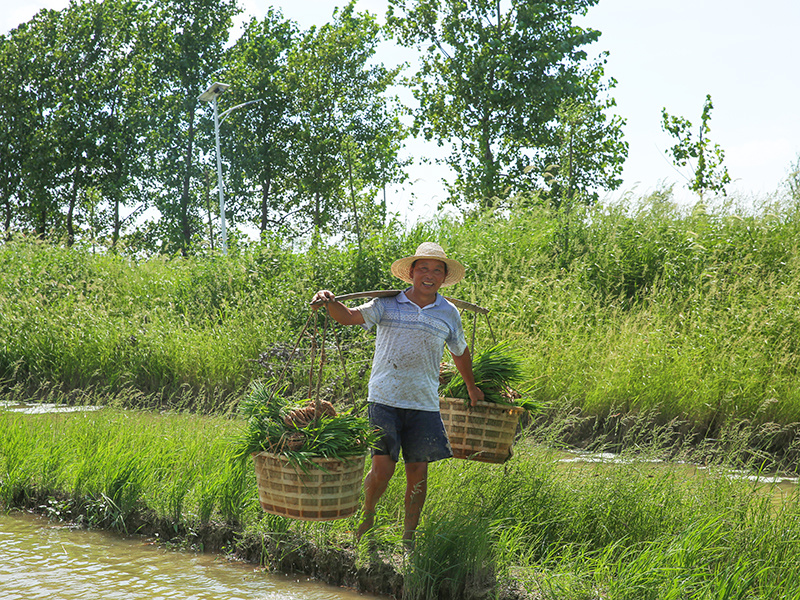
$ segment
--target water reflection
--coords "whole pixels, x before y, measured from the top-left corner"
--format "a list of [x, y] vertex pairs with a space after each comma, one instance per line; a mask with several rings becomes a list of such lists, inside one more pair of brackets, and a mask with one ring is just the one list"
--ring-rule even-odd
[[7, 600], [53, 599], [57, 600], [90, 599], [117, 600], [352, 600], [367, 597], [352, 591], [325, 585], [318, 582], [276, 576], [254, 569], [253, 565], [235, 563], [212, 555], [166, 550], [141, 538], [125, 538], [101, 531], [77, 530], [49, 523], [45, 520], [31, 515], [0, 514], [0, 598]]
[[14, 402], [0, 402], [0, 409], [27, 415], [55, 413], [83, 412], [100, 410], [103, 407], [88, 405], [77, 405], [73, 406], [61, 404], [46, 403]]
[[[783, 500], [797, 491], [800, 478], [768, 473], [753, 474], [753, 472], [733, 469], [718, 470], [730, 478], [747, 481], [758, 487], [769, 489], [775, 499]], [[561, 463], [617, 464], [642, 464], [642, 460], [606, 452], [576, 452], [564, 452], [558, 460]], [[709, 471], [708, 467], [677, 461], [671, 462], [649, 459], [643, 462], [652, 465], [663, 465], [663, 468], [684, 473], [686, 477], [693, 478]]]

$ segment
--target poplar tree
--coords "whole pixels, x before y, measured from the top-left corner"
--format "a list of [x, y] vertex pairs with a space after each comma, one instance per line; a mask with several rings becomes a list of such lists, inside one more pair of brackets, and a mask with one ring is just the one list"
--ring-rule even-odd
[[285, 210], [292, 210], [308, 224], [315, 244], [323, 234], [350, 229], [359, 240], [360, 214], [365, 212], [380, 225], [385, 215], [375, 214], [377, 192], [390, 182], [403, 179], [402, 162], [397, 158], [405, 132], [388, 91], [396, 79], [399, 69], [373, 63], [373, 59], [380, 37], [380, 29], [372, 13], [355, 13], [352, 1], [342, 9], [335, 11], [331, 22], [305, 32], [288, 55], [286, 84], [291, 96], [293, 125], [288, 149], [292, 166]]
[[[456, 179], [448, 184], [451, 201], [458, 204], [473, 203], [482, 208], [491, 208], [514, 192], [544, 186], [542, 180], [560, 143], [556, 130], [559, 109], [567, 100], [577, 104], [598, 106], [603, 102], [596, 96], [609, 87], [597, 85], [603, 75], [603, 62], [588, 63], [585, 47], [598, 39], [601, 32], [575, 25], [572, 17], [583, 14], [598, 0], [566, 0], [558, 2], [479, 0], [389, 0], [387, 22], [402, 45], [418, 47], [422, 52], [421, 65], [410, 81], [419, 106], [415, 114], [415, 132], [453, 149], [443, 162], [453, 169]], [[610, 122], [608, 132], [615, 136], [622, 122]]]
[[677, 167], [689, 166], [692, 170], [692, 175], [688, 178], [688, 188], [698, 194], [701, 203], [706, 192], [726, 194], [725, 187], [731, 180], [724, 162], [724, 150], [717, 144], [712, 144], [709, 138], [711, 113], [713, 106], [711, 95], [706, 95], [696, 138], [692, 133], [692, 124], [688, 119], [667, 113], [666, 108], [662, 108], [662, 128], [678, 141], [668, 151]]

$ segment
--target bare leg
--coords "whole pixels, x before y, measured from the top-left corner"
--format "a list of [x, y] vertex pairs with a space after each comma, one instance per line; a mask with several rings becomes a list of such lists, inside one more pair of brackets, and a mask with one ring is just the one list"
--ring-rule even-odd
[[374, 455], [372, 458], [371, 467], [364, 481], [364, 486], [365, 496], [363, 509], [364, 519], [357, 530], [356, 539], [360, 540], [364, 533], [373, 527], [374, 523], [375, 510], [377, 503], [387, 488], [396, 466], [396, 462], [388, 455]]
[[424, 462], [405, 463], [407, 485], [405, 499], [405, 512], [403, 540], [409, 543], [413, 542], [427, 493], [427, 478], [428, 464]]

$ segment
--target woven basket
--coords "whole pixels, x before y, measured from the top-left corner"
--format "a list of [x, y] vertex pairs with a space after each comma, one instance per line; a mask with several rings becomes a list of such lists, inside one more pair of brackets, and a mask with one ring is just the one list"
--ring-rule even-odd
[[317, 521], [335, 520], [352, 515], [357, 512], [366, 454], [344, 460], [318, 458], [313, 460], [314, 466], [309, 465], [305, 471], [280, 454], [263, 452], [253, 454], [260, 503], [264, 511], [274, 514], [302, 520]]
[[524, 412], [523, 408], [478, 401], [475, 407], [466, 407], [464, 399], [450, 398], [440, 398], [440, 411], [450, 442], [454, 457], [491, 463], [504, 463], [511, 455], [511, 450], [520, 417]]

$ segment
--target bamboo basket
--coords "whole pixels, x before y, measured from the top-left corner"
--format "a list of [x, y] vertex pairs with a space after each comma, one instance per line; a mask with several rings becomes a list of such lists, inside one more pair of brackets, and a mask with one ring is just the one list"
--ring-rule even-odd
[[357, 511], [366, 455], [356, 456], [346, 460], [318, 458], [311, 460], [315, 464], [304, 470], [282, 455], [267, 452], [253, 453], [259, 500], [263, 510], [269, 513], [301, 520], [316, 521], [334, 520], [350, 516]]
[[504, 463], [511, 455], [511, 450], [520, 417], [524, 412], [524, 408], [478, 401], [475, 407], [465, 407], [465, 400], [456, 398], [440, 398], [440, 412], [455, 458], [465, 459], [491, 463]]

